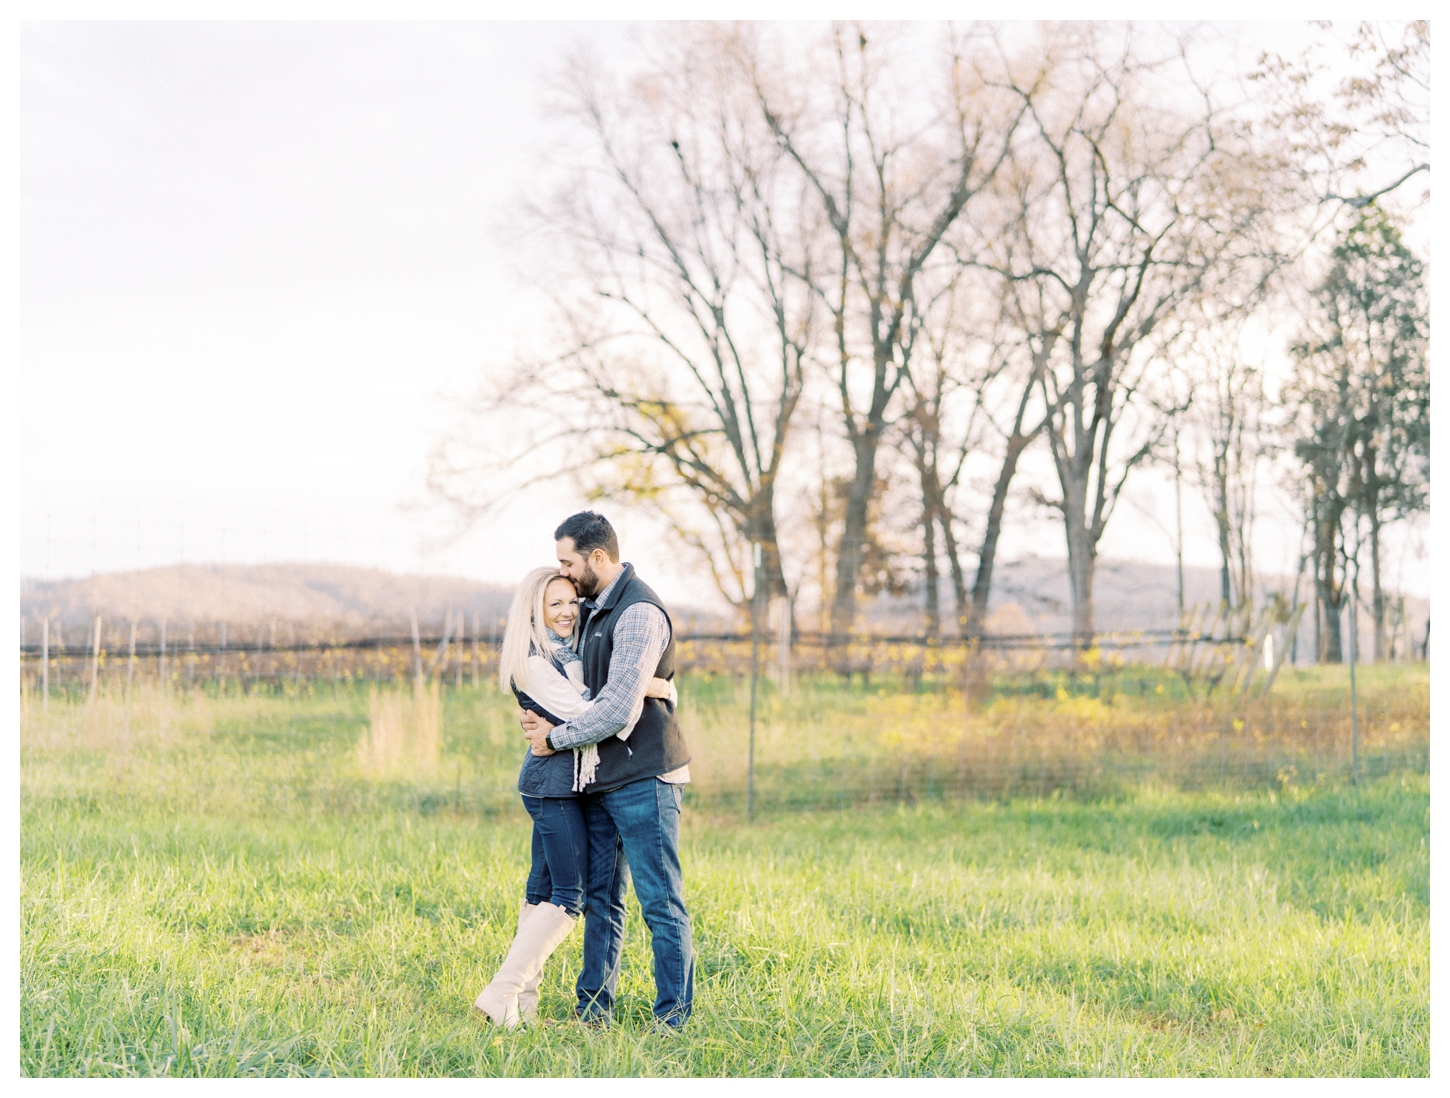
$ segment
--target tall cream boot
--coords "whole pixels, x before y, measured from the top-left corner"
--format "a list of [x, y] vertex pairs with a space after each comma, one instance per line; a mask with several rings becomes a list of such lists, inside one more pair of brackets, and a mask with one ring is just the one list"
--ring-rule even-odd
[[[542, 981], [543, 967], [541, 966], [536, 974], [526, 981], [518, 996], [518, 1006], [520, 1021], [524, 1024], [529, 1024], [536, 1018], [539, 1000], [539, 987]], [[538, 904], [531, 904], [525, 899], [521, 905], [518, 923], [518, 928], [521, 930], [526, 920], [537, 908]]]
[[561, 907], [546, 902], [538, 905], [521, 924], [506, 958], [494, 978], [476, 999], [474, 1006], [496, 1024], [512, 1029], [520, 1022], [519, 996], [527, 984], [538, 977], [546, 960], [572, 929], [575, 920]]

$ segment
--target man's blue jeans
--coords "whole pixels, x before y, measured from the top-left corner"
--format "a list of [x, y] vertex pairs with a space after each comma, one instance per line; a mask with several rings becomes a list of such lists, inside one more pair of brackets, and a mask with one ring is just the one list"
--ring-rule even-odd
[[682, 878], [678, 854], [681, 787], [649, 777], [606, 792], [584, 795], [580, 798], [589, 839], [583, 964], [577, 984], [578, 1014], [587, 1020], [608, 1019], [612, 1013], [625, 927], [624, 891], [631, 877], [652, 939], [657, 994], [653, 1010], [656, 1018], [672, 1026], [684, 1025], [692, 1010], [694, 962], [691, 922], [682, 898]]

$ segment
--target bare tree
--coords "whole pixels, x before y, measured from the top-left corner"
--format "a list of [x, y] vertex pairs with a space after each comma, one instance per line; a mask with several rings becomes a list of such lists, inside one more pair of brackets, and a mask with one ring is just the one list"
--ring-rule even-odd
[[[986, 416], [1001, 438], [1001, 455], [978, 549], [978, 560], [965, 627], [966, 635], [981, 638], [984, 634], [997, 555], [1009, 493], [1025, 451], [1042, 433], [1048, 422], [1048, 413], [1036, 401], [1055, 336], [1037, 338], [1035, 332], [1023, 341], [1026, 348], [1025, 361], [1016, 361], [999, 375], [1005, 379], [1008, 398], [1002, 411]], [[1003, 310], [1005, 318], [1017, 315], [1010, 307]]]
[[1220, 323], [1197, 332], [1192, 344], [1193, 403], [1187, 418], [1196, 446], [1193, 468], [1215, 523], [1220, 560], [1220, 600], [1230, 609], [1248, 604], [1253, 598], [1252, 530], [1257, 513], [1256, 492], [1262, 460], [1271, 448], [1264, 416], [1267, 403], [1262, 369], [1246, 361], [1240, 338], [1240, 323]]
[[1171, 364], [1167, 357], [1190, 305], [1212, 302], [1219, 315], [1251, 302], [1279, 258], [1261, 238], [1271, 217], [1270, 162], [1257, 151], [1242, 128], [1216, 106], [1208, 89], [1198, 89], [1196, 102], [1182, 88], [1196, 88], [1182, 47], [1157, 59], [1145, 58], [1128, 28], [1116, 42], [1100, 27], [1071, 27], [1048, 32], [1038, 63], [1020, 66], [1011, 84], [1029, 111], [1003, 190], [1011, 210], [992, 262], [1009, 282], [1016, 321], [1044, 363], [1038, 380], [1047, 416], [1045, 427], [1060, 495], [1040, 498], [1062, 514], [1066, 536], [1075, 634], [1085, 648], [1094, 636], [1093, 581], [1098, 546], [1129, 473], [1151, 454], [1171, 422], [1147, 400]]
[[1293, 163], [1312, 194], [1331, 208], [1362, 209], [1397, 191], [1429, 168], [1430, 78], [1429, 21], [1361, 22], [1345, 37], [1330, 22], [1315, 22], [1318, 38], [1296, 58], [1290, 59], [1266, 52], [1250, 78], [1260, 85], [1269, 124], [1289, 138]]
[[[980, 45], [962, 37], [949, 40], [945, 49], [925, 55], [921, 44], [887, 28], [835, 26], [825, 58], [807, 50], [805, 65], [790, 62], [778, 53], [767, 57], [755, 40], [742, 37], [740, 49], [751, 74], [760, 114], [805, 181], [830, 230], [834, 250], [811, 281], [833, 324], [832, 370], [842, 423], [854, 457], [837, 555], [831, 633], [843, 637], [853, 628], [881, 446], [897, 412], [897, 397], [910, 372], [930, 280], [951, 276], [949, 263], [931, 266], [944, 237], [1005, 161], [1023, 106], [1007, 103], [982, 74]], [[941, 75], [935, 97], [922, 96], [923, 77]]]
[[[922, 532], [925, 632], [929, 638], [939, 638], [941, 633], [940, 583], [937, 535], [944, 511], [942, 500], [945, 489], [941, 467], [944, 413], [951, 385], [941, 359], [934, 356], [935, 369], [918, 370], [909, 394], [907, 410], [901, 421], [901, 441], [916, 475], [920, 505], [918, 524]], [[946, 549], [956, 577], [960, 572], [960, 562], [953, 543]], [[944, 532], [951, 542], [955, 541], [948, 518]], [[959, 594], [958, 607], [965, 599]]]
[[[550, 426], [527, 449], [559, 452], [541, 475], [584, 474], [596, 493], [650, 504], [669, 520], [681, 540], [700, 551], [721, 593], [739, 607], [752, 601], [752, 544], [762, 546], [761, 571], [775, 594], [785, 594], [774, 499], [792, 423], [803, 393], [817, 306], [816, 213], [803, 207], [799, 181], [781, 172], [786, 156], [759, 118], [731, 63], [725, 33], [709, 27], [680, 30], [626, 82], [581, 61], [570, 68], [563, 98], [574, 154], [553, 202], [533, 208], [536, 237], [560, 261], [550, 267], [549, 285], [562, 335], [552, 357], [522, 364], [482, 402], [496, 416], [532, 406], [548, 416]], [[447, 445], [435, 455], [434, 488], [478, 512], [474, 470], [457, 462]]]
[[[952, 317], [940, 336], [928, 339], [929, 356], [919, 355], [908, 384], [908, 411], [903, 420], [905, 440], [920, 483], [923, 502], [923, 523], [935, 519], [950, 569], [959, 628], [964, 636], [983, 637], [999, 543], [1006, 515], [1006, 502], [1023, 453], [1040, 434], [1045, 423], [1037, 388], [1044, 361], [1028, 347], [1013, 344], [1001, 303], [984, 294], [995, 313], [995, 319]], [[976, 494], [964, 492], [969, 458], [993, 460], [996, 469], [985, 510]], [[964, 538], [975, 537], [977, 563], [970, 590], [962, 560]], [[983, 345], [976, 356], [966, 347], [973, 342]], [[928, 575], [928, 606], [932, 602]]]
[[[918, 478], [922, 500], [923, 550], [927, 562], [926, 597], [928, 632], [936, 636], [934, 611], [940, 603], [934, 589], [935, 530], [942, 534], [942, 552], [949, 566], [959, 629], [964, 637], [984, 637], [998, 548], [1005, 523], [1009, 494], [1025, 451], [1041, 434], [1046, 422], [1038, 388], [1045, 359], [1028, 347], [1010, 345], [1000, 309], [996, 325], [977, 320], [967, 333], [954, 322], [926, 344], [929, 354], [919, 353], [907, 385], [908, 403], [901, 424], [904, 447]], [[968, 461], [974, 458], [994, 462], [988, 498], [967, 490]], [[977, 561], [970, 588], [962, 558], [967, 539], [972, 537]], [[972, 341], [985, 345], [973, 356], [962, 344]]]
[[961, 521], [955, 502], [969, 460], [981, 445], [987, 420], [984, 394], [1005, 368], [992, 338], [979, 334], [986, 325], [970, 306], [982, 296], [978, 287], [967, 285], [968, 267], [962, 266], [924, 311], [923, 343], [905, 380], [905, 410], [899, 422], [899, 443], [915, 474], [919, 497], [927, 636], [941, 636], [940, 558], [947, 560], [958, 627], [964, 629], [970, 613], [965, 573], [957, 527]]

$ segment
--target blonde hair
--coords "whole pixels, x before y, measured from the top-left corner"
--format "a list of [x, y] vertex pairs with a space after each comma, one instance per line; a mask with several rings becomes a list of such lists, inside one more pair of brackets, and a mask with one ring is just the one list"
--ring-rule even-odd
[[[542, 567], [533, 570], [526, 575], [515, 595], [508, 616], [500, 653], [499, 682], [504, 692], [509, 693], [514, 684], [523, 684], [526, 680], [527, 659], [532, 651], [550, 660], [559, 646], [550, 638], [544, 620], [544, 606], [547, 587], [554, 580], [570, 583], [556, 568]], [[575, 646], [580, 619], [576, 617], [574, 629], [567, 639], [571, 648]]]

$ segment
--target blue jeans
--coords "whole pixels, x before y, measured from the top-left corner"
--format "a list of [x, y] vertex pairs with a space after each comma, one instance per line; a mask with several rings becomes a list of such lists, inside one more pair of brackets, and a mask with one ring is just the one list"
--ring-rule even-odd
[[654, 1017], [672, 1026], [682, 1026], [692, 1012], [694, 959], [691, 922], [682, 898], [682, 878], [678, 854], [681, 788], [649, 777], [606, 792], [584, 795], [580, 798], [589, 839], [589, 864], [583, 962], [576, 989], [579, 1015], [586, 1019], [606, 1019], [612, 1014], [625, 926], [624, 890], [631, 876], [652, 941], [656, 994]]
[[531, 867], [526, 887], [526, 901], [531, 904], [548, 902], [563, 908], [576, 919], [584, 908], [589, 839], [579, 797], [544, 797], [522, 796], [522, 800], [534, 823], [531, 844]]

